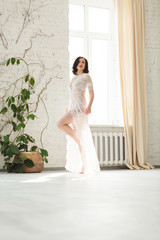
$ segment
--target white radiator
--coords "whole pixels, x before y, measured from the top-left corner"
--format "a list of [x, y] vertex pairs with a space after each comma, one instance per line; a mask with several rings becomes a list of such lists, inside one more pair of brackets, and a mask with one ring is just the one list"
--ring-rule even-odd
[[97, 154], [98, 160], [99, 158], [100, 165], [106, 166], [111, 165], [124, 165], [124, 162], [127, 156], [127, 154], [125, 144], [125, 134], [122, 132], [97, 132], [93, 131], [92, 134], [93, 140]]

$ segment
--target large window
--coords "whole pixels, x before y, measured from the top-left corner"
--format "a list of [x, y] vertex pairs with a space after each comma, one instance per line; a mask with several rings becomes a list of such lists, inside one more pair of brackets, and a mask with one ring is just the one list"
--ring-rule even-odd
[[[116, 59], [118, 59], [114, 50], [114, 34], [113, 27], [114, 23], [113, 14], [113, 0], [106, 0], [104, 1], [100, 0], [96, 1], [92, 0], [70, 0], [69, 9], [69, 23], [70, 35], [69, 42], [70, 64], [70, 80], [73, 76], [72, 71], [71, 71], [74, 60], [79, 56], [83, 56], [88, 59], [89, 65], [89, 73], [93, 81], [95, 94], [94, 101], [92, 105], [92, 113], [88, 115], [89, 125], [123, 125], [122, 111], [121, 102], [120, 83], [118, 77], [115, 70], [116, 68]], [[89, 99], [89, 94], [87, 91], [86, 96], [87, 102]]]

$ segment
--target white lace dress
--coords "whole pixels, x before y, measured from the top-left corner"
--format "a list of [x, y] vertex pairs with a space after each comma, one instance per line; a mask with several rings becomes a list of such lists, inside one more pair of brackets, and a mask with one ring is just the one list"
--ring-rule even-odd
[[87, 87], [89, 89], [93, 89], [93, 83], [91, 78], [88, 73], [84, 73], [77, 75], [75, 80], [70, 82], [69, 86], [70, 92], [70, 100], [68, 110], [72, 115], [73, 120], [70, 126], [76, 129], [76, 134], [80, 140], [80, 143], [82, 147], [82, 151], [80, 153], [78, 145], [73, 138], [66, 134], [67, 143], [66, 152], [66, 163], [65, 168], [69, 171], [74, 173], [78, 173], [82, 171], [82, 166], [84, 166], [84, 174], [91, 175], [96, 175], [100, 173], [100, 169], [99, 162], [97, 156], [90, 129], [88, 123], [88, 115], [83, 112], [84, 109], [87, 105], [85, 97], [85, 92]]

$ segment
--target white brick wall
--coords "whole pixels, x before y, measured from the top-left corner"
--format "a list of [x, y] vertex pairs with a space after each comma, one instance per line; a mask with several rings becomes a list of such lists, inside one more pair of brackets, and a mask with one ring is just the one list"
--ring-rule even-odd
[[148, 116], [148, 161], [153, 164], [160, 165], [160, 26], [160, 0], [145, 0], [145, 25], [146, 29], [145, 38], [146, 49], [145, 53], [146, 63], [146, 72], [147, 94]]
[[[39, 93], [51, 77], [51, 81], [42, 95], [44, 101], [46, 105], [49, 116], [49, 123], [43, 135], [43, 142], [44, 146], [49, 152], [49, 164], [44, 165], [47, 167], [64, 167], [66, 150], [65, 146], [66, 142], [65, 134], [56, 128], [56, 121], [65, 111], [69, 99], [68, 88], [69, 74], [68, 31], [68, 0], [58, 1], [60, 0], [50, 0], [32, 1], [29, 11], [32, 13], [25, 23], [26, 25], [21, 34], [16, 45], [16, 41], [23, 25], [25, 12], [29, 7], [29, 1], [25, 1], [15, 0], [11, 1], [7, 0], [0, 0], [0, 21], [1, 27], [0, 52], [1, 62], [12, 56], [19, 56], [23, 57], [25, 50], [30, 47], [30, 39], [32, 39], [32, 48], [26, 54], [25, 58], [28, 63], [33, 62], [38, 64], [30, 65], [31, 72], [35, 76], [36, 84], [36, 92]], [[160, 0], [145, 0], [146, 22], [146, 73], [149, 128], [148, 139], [149, 139], [148, 150], [148, 161], [152, 164], [160, 164], [160, 136], [159, 132], [160, 128], [160, 106], [159, 101], [160, 83], [159, 79], [160, 73], [160, 33], [159, 29], [160, 21]], [[29, 124], [27, 132], [32, 134], [39, 144], [40, 132], [46, 124], [47, 118], [42, 102], [40, 102], [38, 110], [36, 114], [39, 118], [35, 122]], [[0, 93], [2, 97], [5, 92], [1, 89], [10, 85], [17, 76], [12, 67], [7, 68], [7, 73], [5, 67], [2, 67], [0, 73]], [[2, 168], [2, 156], [0, 166]], [[59, 78], [54, 76], [58, 74]]]
[[[46, 105], [49, 116], [49, 123], [43, 135], [43, 141], [44, 147], [49, 151], [49, 163], [44, 165], [47, 167], [55, 167], [64, 166], [65, 160], [65, 145], [66, 143], [65, 134], [58, 129], [56, 125], [56, 121], [65, 111], [68, 101], [69, 62], [68, 45], [68, 0], [58, 1], [60, 0], [51, 0], [31, 1], [30, 8], [29, 7], [29, 1], [11, 0], [0, 0], [0, 18], [1, 28], [0, 49], [1, 61], [5, 60], [12, 56], [19, 56], [23, 57], [25, 50], [30, 47], [30, 39], [33, 41], [32, 48], [26, 53], [25, 60], [29, 63], [40, 63], [36, 64], [30, 65], [30, 69], [36, 81], [36, 93], [39, 93], [40, 91], [51, 78], [51, 81], [42, 95], [44, 101]], [[40, 133], [47, 123], [47, 116], [42, 102], [40, 102], [37, 113], [36, 114], [39, 118], [29, 124], [26, 132], [30, 133], [36, 140], [39, 145], [40, 141]], [[0, 74], [0, 95], [2, 96], [5, 94], [1, 87], [8, 87], [17, 77], [17, 69], [15, 73], [13, 66], [7, 67], [2, 66]], [[26, 26], [23, 30], [17, 43], [16, 42], [18, 36], [23, 26], [25, 13], [27, 10], [31, 13], [25, 22]], [[0, 168], [3, 165], [1, 156]], [[58, 78], [54, 77], [58, 74]], [[18, 68], [21, 69], [22, 65]]]

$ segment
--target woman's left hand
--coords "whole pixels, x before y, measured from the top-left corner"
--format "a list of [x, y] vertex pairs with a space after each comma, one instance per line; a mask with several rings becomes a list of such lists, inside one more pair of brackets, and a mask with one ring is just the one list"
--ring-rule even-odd
[[91, 107], [87, 106], [89, 107], [87, 107], [84, 109], [84, 113], [87, 114], [91, 113]]

